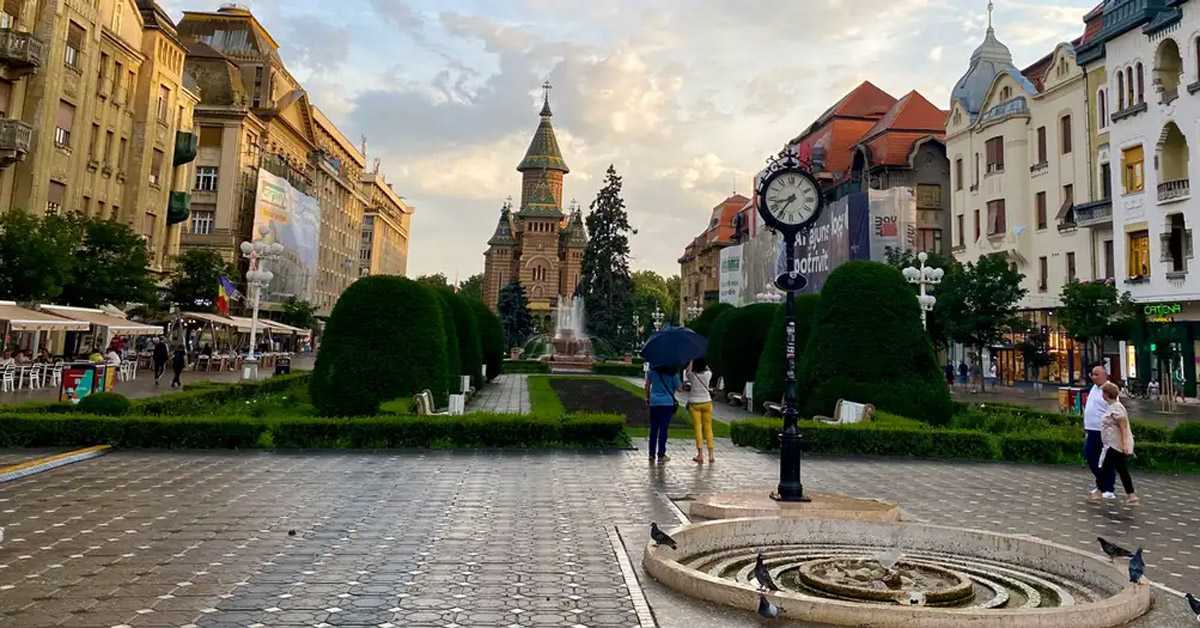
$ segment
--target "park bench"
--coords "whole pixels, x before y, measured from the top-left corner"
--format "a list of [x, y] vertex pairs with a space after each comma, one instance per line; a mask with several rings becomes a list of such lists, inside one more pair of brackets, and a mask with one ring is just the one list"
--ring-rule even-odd
[[840, 424], [850, 424], [871, 421], [875, 412], [875, 407], [871, 404], [866, 404], [848, 401], [844, 399], [839, 399], [835, 406], [834, 417], [814, 416], [814, 420], [825, 423]]
[[746, 382], [743, 393], [731, 392], [726, 393], [726, 398], [728, 403], [735, 406], [740, 405], [744, 406], [748, 410], [753, 410], [753, 382]]
[[435, 406], [431, 391], [426, 389], [414, 396], [414, 404], [418, 416], [449, 416], [450, 413], [448, 409], [437, 410]]

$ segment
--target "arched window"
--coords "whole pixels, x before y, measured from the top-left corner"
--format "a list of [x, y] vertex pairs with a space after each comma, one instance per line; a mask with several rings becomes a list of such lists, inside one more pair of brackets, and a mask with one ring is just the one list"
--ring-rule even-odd
[[1133, 67], [1126, 67], [1126, 101], [1128, 106], [1131, 107], [1136, 103], [1135, 96], [1134, 86]]
[[1125, 97], [1124, 74], [1122, 71], [1118, 71], [1117, 76], [1118, 107], [1118, 111], [1123, 111], [1125, 108]]
[[1137, 100], [1138, 104], [1144, 103], [1144, 80], [1143, 65], [1139, 62], [1136, 66], [1137, 90]]
[[1098, 119], [1098, 124], [1099, 128], [1103, 128], [1107, 126], [1107, 110], [1106, 93], [1104, 89], [1099, 89], [1097, 95]]
[[1196, 61], [1197, 75], [1197, 80], [1200, 81], [1200, 37], [1198, 37], [1195, 42]]

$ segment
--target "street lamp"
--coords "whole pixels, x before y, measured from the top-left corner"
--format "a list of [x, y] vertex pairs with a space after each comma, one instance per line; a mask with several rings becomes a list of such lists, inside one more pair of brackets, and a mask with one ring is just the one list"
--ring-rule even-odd
[[702, 313], [703, 309], [699, 303], [699, 299], [697, 298], [693, 300], [693, 304], [689, 306], [687, 310], [688, 316], [688, 320], [690, 321], [695, 319]]
[[252, 241], [243, 241], [240, 246], [242, 256], [249, 261], [249, 268], [246, 274], [247, 286], [251, 292], [252, 304], [252, 315], [250, 333], [250, 344], [248, 354], [243, 366], [242, 378], [246, 380], [257, 380], [258, 360], [255, 354], [257, 338], [258, 319], [262, 290], [268, 287], [273, 277], [273, 273], [263, 267], [263, 262], [277, 260], [285, 249], [279, 242], [266, 242], [265, 237], [270, 230], [264, 226], [259, 229], [260, 239]]
[[944, 275], [944, 270], [939, 268], [927, 267], [928, 254], [921, 251], [918, 255], [919, 268], [910, 266], [903, 269], [902, 273], [909, 283], [918, 284], [919, 288], [918, 303], [920, 307], [922, 326], [927, 329], [927, 312], [932, 311], [937, 299], [932, 295], [927, 294], [927, 288], [940, 284]]
[[763, 290], [755, 295], [756, 302], [761, 303], [772, 303], [777, 304], [783, 302], [784, 296], [774, 287], [772, 283], [768, 281], [765, 285]]
[[663, 313], [657, 304], [655, 310], [652, 315], [654, 327], [656, 332], [661, 330], [664, 318], [665, 318]]
[[640, 345], [643, 331], [641, 325], [640, 321], [640, 317], [636, 311], [633, 315], [633, 324], [634, 328], [635, 340]]

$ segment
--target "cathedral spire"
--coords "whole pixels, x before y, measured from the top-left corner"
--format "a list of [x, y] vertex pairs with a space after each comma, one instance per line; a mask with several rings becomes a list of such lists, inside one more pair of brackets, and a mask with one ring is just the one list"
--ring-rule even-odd
[[501, 209], [499, 220], [493, 236], [487, 243], [491, 246], [512, 246], [516, 244], [516, 239], [514, 238], [511, 220], [512, 197], [510, 196], [506, 200]]
[[544, 95], [543, 107], [540, 114], [541, 119], [525, 155], [516, 169], [520, 172], [536, 170], [548, 170], [557, 171], [565, 174], [570, 171], [562, 157], [551, 121], [551, 112], [549, 102], [550, 82], [546, 81], [543, 85]]
[[540, 113], [540, 117], [547, 118], [552, 117], [552, 114], [549, 102], [549, 97], [552, 86], [549, 80], [547, 80], [542, 84], [544, 99], [543, 107]]

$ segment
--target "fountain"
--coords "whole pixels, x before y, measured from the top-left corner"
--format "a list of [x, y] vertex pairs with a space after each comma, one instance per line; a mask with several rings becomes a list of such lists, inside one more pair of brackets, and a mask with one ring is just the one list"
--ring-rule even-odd
[[592, 345], [586, 334], [585, 325], [584, 302], [582, 298], [560, 296], [556, 312], [556, 322], [555, 333], [552, 343], [555, 349], [550, 361], [552, 372], [590, 372], [592, 364]]

